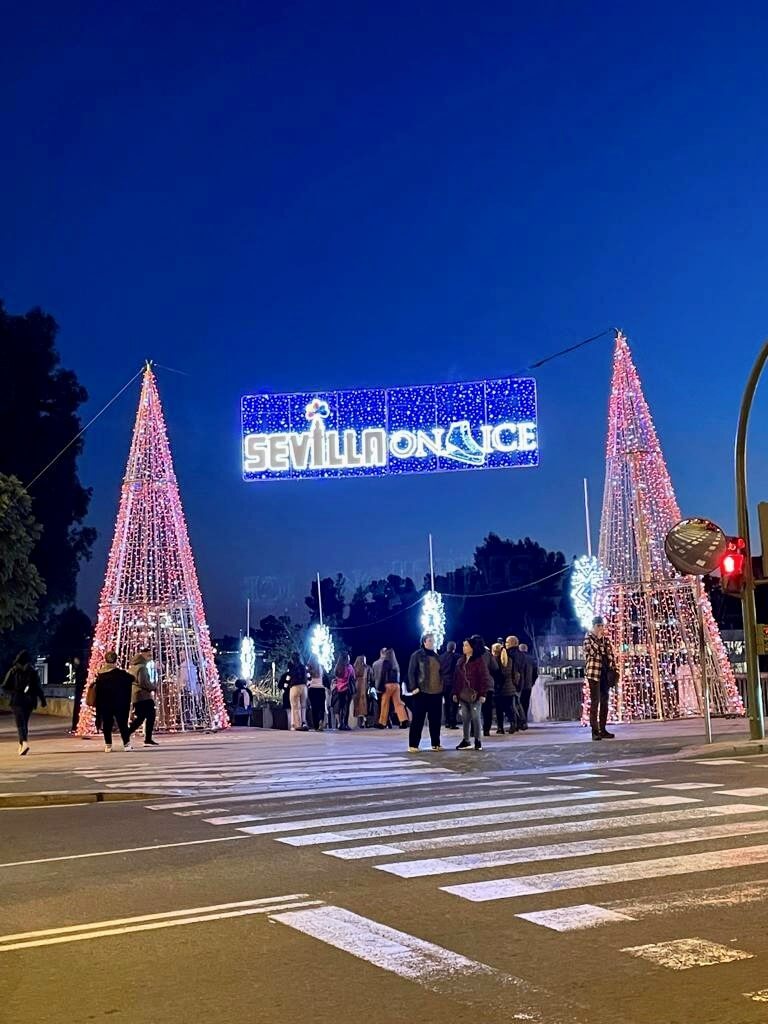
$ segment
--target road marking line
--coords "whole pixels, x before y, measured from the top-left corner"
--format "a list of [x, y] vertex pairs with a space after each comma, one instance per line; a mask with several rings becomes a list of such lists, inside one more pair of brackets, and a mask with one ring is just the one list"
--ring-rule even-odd
[[755, 1002], [761, 1002], [768, 1003], [768, 988], [750, 993], [744, 993], [745, 997]]
[[642, 777], [638, 778], [632, 778], [610, 779], [605, 782], [616, 785], [635, 785], [657, 783], [661, 781], [661, 780], [654, 778], [647, 778]]
[[[0, 945], [0, 953], [8, 952], [20, 949], [55, 945], [89, 940], [123, 934], [162, 929], [233, 918], [248, 916], [268, 914], [277, 909], [274, 904], [270, 906], [248, 908], [227, 912], [164, 920], [146, 923], [59, 936], [48, 938], [19, 942], [7, 945]], [[311, 900], [286, 905], [286, 907], [308, 907], [317, 906], [320, 901]]]
[[[702, 806], [669, 812], [596, 818], [576, 821], [566, 821], [529, 827], [493, 830], [462, 835], [431, 836], [427, 839], [399, 841], [394, 845], [381, 846], [376, 845], [325, 850], [323, 854], [345, 860], [357, 860], [384, 855], [383, 850], [387, 855], [446, 847], [482, 845], [500, 840], [512, 840], [551, 835], [564, 835], [582, 832], [603, 831], [649, 824], [660, 824], [668, 822], [720, 817], [724, 814], [740, 814], [765, 813], [765, 808], [752, 805], [718, 805], [711, 807]], [[614, 811], [617, 805], [603, 805], [588, 805], [577, 809], [586, 814], [605, 806]], [[510, 821], [523, 820], [519, 815], [512, 813], [495, 816], [482, 816], [486, 818], [500, 818]], [[644, 800], [623, 802], [631, 807], [644, 806]], [[478, 819], [468, 819], [467, 823], [475, 824]], [[649, 798], [653, 807], [655, 798]], [[375, 838], [370, 835], [361, 838]]]
[[[148, 789], [160, 790], [164, 789], [186, 792], [200, 789], [209, 790], [229, 791], [247, 786], [254, 792], [270, 791], [278, 791], [280, 787], [302, 785], [314, 792], [326, 787], [312, 784], [318, 776], [316, 772], [314, 776], [277, 778], [272, 779], [256, 777], [252, 774], [241, 779], [224, 778], [220, 779], [180, 780], [169, 778], [133, 778], [129, 780], [118, 782], [99, 780], [110, 789], [135, 789], [139, 786]], [[415, 768], [411, 773], [405, 769], [382, 769], [379, 773], [373, 774], [364, 773], [360, 770], [339, 774], [332, 772], [323, 773], [322, 779], [324, 783], [329, 781], [365, 783], [392, 782], [409, 782], [413, 776], [454, 774], [450, 768]]]
[[226, 842], [244, 839], [249, 837], [238, 835], [172, 843], [160, 844], [104, 851], [98, 851], [72, 855], [62, 855], [53, 857], [25, 860], [0, 864], [0, 869], [14, 867], [58, 862], [101, 857], [137, 852], [142, 852], [191, 846], [202, 845], [219, 842]]
[[[152, 765], [144, 769], [131, 770], [127, 769], [116, 772], [89, 772], [87, 777], [103, 781], [122, 781], [136, 778], [173, 779], [182, 782], [194, 779], [215, 776], [223, 778], [257, 777], [261, 780], [283, 778], [313, 778], [317, 776], [318, 765], [298, 768], [264, 768], [258, 763], [247, 765], [211, 768], [202, 766], [197, 769], [176, 770], [172, 765], [160, 770]], [[423, 760], [409, 761], [401, 759], [389, 761], [361, 762], [360, 766], [348, 763], [340, 764], [328, 764], [323, 760], [323, 769], [334, 776], [345, 777], [360, 771], [368, 773], [373, 777], [380, 771], [410, 771], [430, 763]]]
[[620, 951], [673, 970], [686, 970], [701, 966], [708, 966], [753, 958], [754, 954], [728, 947], [700, 938], [685, 938], [677, 940], [624, 948]]
[[72, 934], [85, 931], [92, 931], [110, 927], [183, 917], [193, 915], [213, 913], [226, 910], [266, 906], [271, 909], [280, 904], [307, 900], [311, 898], [307, 892], [282, 896], [270, 897], [162, 912], [124, 918], [112, 919], [47, 929], [8, 934], [0, 936], [0, 945], [22, 940]]
[[[323, 906], [313, 909], [279, 912], [271, 915], [270, 920], [280, 923], [388, 972], [416, 983], [431, 991], [463, 1003], [481, 1003], [488, 1009], [494, 1010], [503, 1005], [507, 1020], [525, 1020], [535, 1024], [554, 1024], [554, 1018], [543, 1016], [537, 1004], [551, 1002], [551, 996], [520, 979], [442, 947], [335, 906]], [[558, 1013], [557, 1021], [563, 1024], [574, 1020], [568, 1011]]]
[[[560, 802], [567, 800], [588, 799], [592, 796], [618, 796], [622, 795], [610, 789], [604, 793], [600, 790], [592, 794], [568, 794], [548, 795], [541, 797], [521, 797], [517, 794], [501, 800], [471, 801], [450, 804], [421, 806], [410, 806], [403, 809], [386, 812], [387, 819], [401, 819], [502, 807], [518, 807], [526, 804]], [[241, 830], [253, 835], [263, 835], [278, 832], [298, 831], [334, 825], [381, 821], [382, 811], [362, 814], [346, 814], [323, 818], [309, 818], [301, 820], [268, 823], [263, 825]]]
[[605, 778], [603, 774], [587, 772], [579, 772], [581, 773], [566, 775], [554, 775], [550, 776], [553, 780], [562, 781], [566, 781], [592, 779], [600, 779]]
[[711, 767], [717, 767], [721, 765], [742, 765], [746, 763], [745, 761], [738, 759], [716, 758], [711, 758], [709, 759], [702, 759], [692, 760], [684, 759], [689, 763]]
[[584, 868], [560, 872], [536, 874], [442, 887], [443, 891], [474, 902], [480, 902], [580, 888], [679, 875], [738, 868], [768, 863], [768, 844], [689, 855]]
[[[318, 793], [327, 794], [343, 793], [350, 796], [350, 785], [342, 786], [314, 786], [310, 791], [306, 788], [270, 793], [249, 793], [233, 795], [219, 795], [201, 796], [195, 799], [181, 801], [165, 802], [163, 804], [147, 805], [147, 810], [160, 811], [198, 807], [206, 803], [216, 804], [221, 803], [234, 803], [255, 800], [283, 800], [294, 797], [306, 800], [315, 800]], [[404, 782], [410, 788], [418, 786], [430, 785], [434, 787], [434, 778], [422, 778], [412, 776]], [[376, 789], [384, 789], [391, 790], [393, 782], [389, 779], [383, 779], [377, 784], [369, 783], [366, 788], [367, 793]]]
[[[137, 768], [153, 767], [159, 770], [175, 770], [226, 769], [230, 767], [283, 766], [287, 769], [296, 766], [296, 768], [317, 766], [319, 757], [289, 758], [284, 759], [274, 758], [260, 759], [255, 761], [251, 758], [237, 758], [232, 760], [210, 761], [206, 760], [182, 762], [165, 763], [154, 760], [142, 762], [129, 762]], [[407, 755], [398, 753], [388, 754], [383, 752], [357, 755], [337, 755], [321, 758], [323, 764], [356, 765], [389, 758], [393, 763], [401, 761], [410, 764]], [[87, 774], [100, 771], [120, 773], [126, 769], [119, 767], [105, 767], [101, 769], [97, 766], [90, 766], [86, 768], [72, 769], [79, 774]]]
[[[659, 798], [639, 798], [635, 800], [620, 800], [591, 803], [585, 805], [546, 807], [529, 810], [520, 810], [484, 815], [473, 815], [463, 818], [447, 818], [359, 829], [348, 829], [338, 832], [313, 833], [308, 835], [278, 838], [278, 842], [294, 846], [305, 846], [346, 842], [354, 840], [382, 838], [397, 835], [471, 828], [481, 825], [538, 820], [561, 817], [581, 817], [588, 814], [639, 807], [669, 806], [668, 801], [689, 803], [694, 801], [684, 798], [663, 798], [664, 803], [658, 804]], [[608, 795], [619, 797], [622, 793], [608, 791]]]
[[737, 884], [665, 894], [664, 898], [643, 900], [613, 901], [601, 906], [583, 905], [515, 915], [541, 926], [562, 932], [594, 927], [613, 921], [636, 921], [647, 917], [660, 915], [666, 917], [675, 911], [700, 910], [704, 907], [724, 907], [743, 906], [768, 899], [768, 879], [751, 883]]
[[516, 917], [558, 932], [566, 932], [591, 928], [609, 923], [633, 921], [634, 917], [599, 906], [588, 904], [574, 906], [534, 912], [517, 914]]
[[740, 797], [756, 797], [768, 795], [768, 788], [760, 787], [747, 787], [747, 788], [728, 790], [722, 790], [718, 791], [717, 795], [722, 795]]
[[683, 782], [685, 783], [665, 784], [655, 785], [654, 788], [661, 789], [666, 789], [674, 791], [686, 791], [704, 789], [716, 789], [723, 784], [721, 783], [689, 782]]
[[493, 851], [440, 858], [432, 858], [375, 865], [375, 869], [403, 878], [425, 877], [502, 867], [534, 861], [557, 860], [644, 849], [650, 847], [673, 846], [725, 838], [742, 837], [768, 832], [768, 820], [760, 822], [745, 822], [586, 840], [528, 847], [511, 850]]

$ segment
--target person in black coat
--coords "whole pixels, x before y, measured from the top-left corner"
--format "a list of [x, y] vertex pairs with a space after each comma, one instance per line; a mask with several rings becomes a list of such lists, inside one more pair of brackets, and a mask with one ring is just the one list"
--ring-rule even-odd
[[453, 640], [446, 645], [446, 650], [440, 657], [440, 674], [443, 687], [445, 719], [447, 729], [456, 729], [458, 704], [453, 698], [454, 675], [461, 656], [456, 650], [456, 644]]
[[117, 653], [110, 650], [105, 656], [105, 662], [99, 669], [94, 681], [97, 713], [100, 719], [105, 743], [105, 752], [111, 752], [113, 725], [116, 721], [125, 750], [132, 750], [130, 741], [131, 735], [128, 722], [134, 678], [131, 674], [117, 666]]
[[25, 756], [30, 748], [28, 741], [28, 725], [30, 717], [38, 702], [45, 708], [46, 701], [37, 671], [32, 665], [29, 653], [23, 649], [17, 655], [11, 668], [4, 679], [3, 688], [10, 696], [10, 705], [16, 724], [19, 741], [19, 756]]

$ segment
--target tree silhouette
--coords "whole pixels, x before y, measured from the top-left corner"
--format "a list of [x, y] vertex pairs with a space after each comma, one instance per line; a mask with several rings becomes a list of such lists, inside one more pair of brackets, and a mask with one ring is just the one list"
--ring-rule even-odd
[[35, 566], [30, 563], [30, 556], [39, 538], [41, 530], [31, 514], [31, 500], [17, 478], [0, 474], [0, 631], [5, 631], [36, 617], [38, 609], [38, 603], [45, 592], [45, 586]]

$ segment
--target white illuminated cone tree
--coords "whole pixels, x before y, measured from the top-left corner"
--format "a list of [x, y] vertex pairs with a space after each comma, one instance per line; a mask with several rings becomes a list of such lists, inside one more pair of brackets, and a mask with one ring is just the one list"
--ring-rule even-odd
[[[703, 712], [697, 580], [674, 571], [665, 554], [664, 543], [667, 531], [682, 518], [646, 400], [624, 335], [617, 331], [614, 353], [607, 442], [605, 483], [598, 558], [604, 575], [594, 603], [598, 614], [603, 615], [618, 659], [619, 683], [614, 693], [613, 718], [620, 720], [657, 719], [696, 716]], [[709, 601], [705, 596], [703, 607], [712, 713], [743, 714], [743, 706]]]
[[[119, 664], [127, 668], [140, 649], [149, 648], [152, 656], [151, 674], [156, 678], [157, 729], [167, 732], [227, 728], [228, 722], [173, 464], [155, 377], [149, 363], [144, 373], [140, 399], [99, 610], [87, 679], [92, 681], [108, 650], [116, 650]], [[84, 735], [94, 732], [94, 712], [83, 704], [77, 733]]]

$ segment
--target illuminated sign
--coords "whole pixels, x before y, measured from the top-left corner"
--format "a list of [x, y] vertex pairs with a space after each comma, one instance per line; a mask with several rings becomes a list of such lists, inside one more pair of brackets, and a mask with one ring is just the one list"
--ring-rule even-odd
[[497, 380], [400, 388], [273, 395], [267, 394], [246, 395], [241, 401], [243, 474], [245, 480], [394, 475], [408, 473], [429, 473], [473, 469], [497, 469], [538, 465], [536, 382], [530, 378], [507, 378]]

